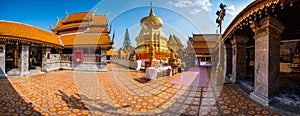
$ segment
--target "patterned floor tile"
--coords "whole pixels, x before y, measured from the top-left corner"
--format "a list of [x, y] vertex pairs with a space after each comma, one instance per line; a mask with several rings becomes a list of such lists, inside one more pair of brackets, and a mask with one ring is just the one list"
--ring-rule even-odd
[[[215, 90], [211, 87], [192, 87], [172, 84], [168, 82], [175, 78], [178, 74], [171, 76], [161, 77], [156, 80], [146, 80], [144, 71], [136, 71], [113, 64], [108, 64], [108, 72], [87, 73], [85, 72], [60, 71], [47, 73], [30, 77], [4, 79], [0, 79], [0, 115], [66, 115], [70, 116], [85, 115], [134, 115], [167, 115], [171, 116], [176, 115], [233, 115], [241, 116], [246, 115], [278, 115], [278, 113], [267, 109], [259, 105], [248, 99], [237, 91], [230, 85], [223, 87], [219, 94], [214, 94]], [[217, 95], [217, 99], [214, 98]]]

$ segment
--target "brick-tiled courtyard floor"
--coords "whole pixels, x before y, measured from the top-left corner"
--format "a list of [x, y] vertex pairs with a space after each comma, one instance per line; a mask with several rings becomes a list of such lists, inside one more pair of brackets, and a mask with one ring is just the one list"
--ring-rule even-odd
[[144, 115], [142, 114], [154, 115], [222, 115], [279, 115], [279, 114], [257, 104], [241, 94], [231, 85], [225, 85], [219, 93], [215, 103], [214, 90], [210, 85], [207, 87], [192, 87], [172, 84], [168, 81], [176, 77], [176, 75], [169, 77], [160, 77], [156, 80], [144, 80], [145, 73], [136, 71], [113, 64], [108, 64], [109, 72], [82, 72], [62, 71], [52, 72], [31, 77], [9, 78], [0, 79], [0, 115], [19, 115], [23, 114], [28, 115], [66, 115], [70, 116], [75, 115]]

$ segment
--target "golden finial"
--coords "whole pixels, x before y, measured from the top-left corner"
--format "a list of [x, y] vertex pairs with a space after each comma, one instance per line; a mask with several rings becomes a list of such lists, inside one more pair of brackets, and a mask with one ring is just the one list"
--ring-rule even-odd
[[150, 2], [150, 6], [151, 10], [149, 16], [155, 16], [153, 9], [153, 4], [152, 0]]

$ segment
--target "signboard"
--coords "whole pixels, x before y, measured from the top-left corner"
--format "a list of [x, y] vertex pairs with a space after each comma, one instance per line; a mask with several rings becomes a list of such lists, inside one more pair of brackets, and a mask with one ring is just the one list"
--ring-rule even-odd
[[83, 50], [74, 50], [74, 62], [83, 62]]

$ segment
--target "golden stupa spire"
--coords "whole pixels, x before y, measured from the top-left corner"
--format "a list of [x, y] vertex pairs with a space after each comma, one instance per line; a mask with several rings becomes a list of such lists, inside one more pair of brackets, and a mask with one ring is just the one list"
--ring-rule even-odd
[[153, 8], [153, 4], [152, 0], [150, 2], [150, 8], [151, 8], [149, 16], [155, 16]]

